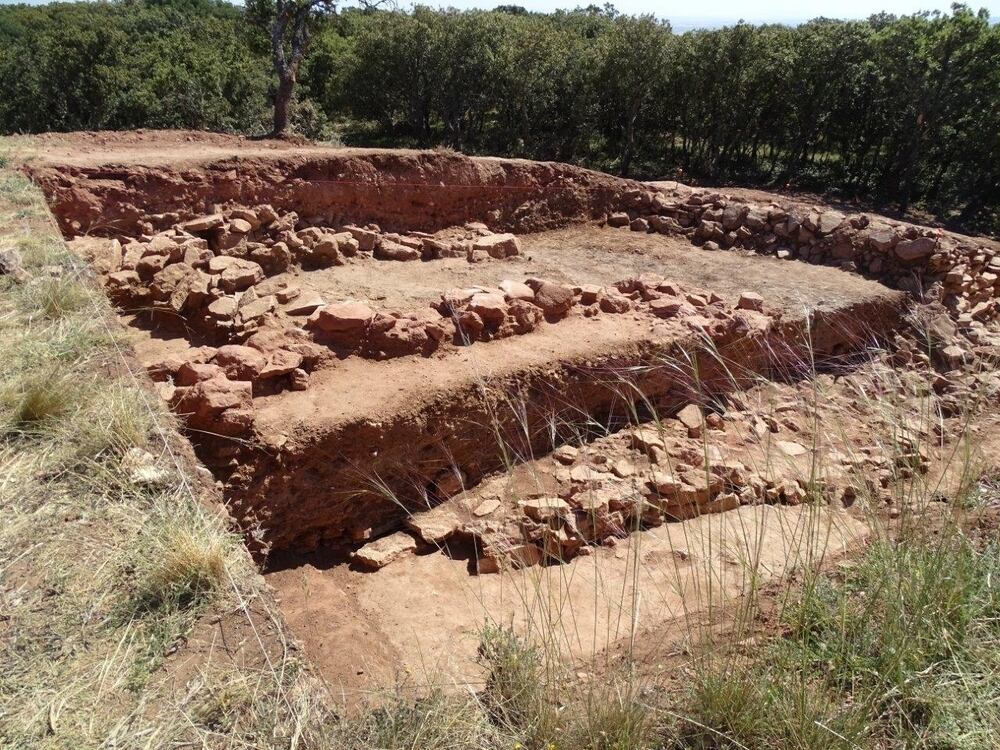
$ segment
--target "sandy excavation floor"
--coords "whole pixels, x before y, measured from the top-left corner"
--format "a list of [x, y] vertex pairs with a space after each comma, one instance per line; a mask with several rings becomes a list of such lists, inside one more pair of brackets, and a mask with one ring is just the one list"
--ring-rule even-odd
[[806, 564], [816, 564], [824, 555], [832, 561], [866, 538], [866, 525], [842, 511], [816, 510], [808, 507], [756, 506], [664, 526], [628, 536], [617, 545], [559, 566], [537, 567], [490, 576], [469, 576], [466, 563], [436, 552], [408, 556], [375, 573], [312, 560], [269, 575], [293, 632], [303, 639], [305, 651], [335, 691], [341, 688], [354, 704], [370, 690], [389, 689], [398, 683], [411, 690], [426, 684], [474, 684], [481, 678], [475, 658], [481, 630], [486, 624], [509, 625], [537, 634], [553, 631], [556, 646], [586, 665], [590, 656], [607, 650], [610, 659], [634, 638], [661, 645], [653, 651], [663, 658], [677, 647], [687, 626], [705, 621], [705, 607], [741, 593], [748, 584], [753, 570], [762, 570], [766, 581]]
[[797, 264], [784, 269], [780, 260], [707, 251], [690, 245], [686, 240], [658, 235], [639, 235], [591, 226], [578, 226], [521, 236], [522, 254], [504, 261], [470, 264], [463, 258], [448, 258], [419, 264], [364, 262], [315, 271], [295, 271], [278, 277], [328, 299], [356, 298], [384, 307], [422, 307], [439, 300], [442, 289], [477, 286], [495, 288], [502, 280], [537, 276], [570, 285], [587, 284], [603, 286], [611, 282], [651, 272], [693, 287], [710, 289], [722, 295], [734, 296], [748, 290], [760, 293], [769, 301], [790, 311], [831, 307], [865, 294], [879, 294], [885, 291], [855, 276]]
[[[996, 367], [1000, 259], [991, 244], [821, 207], [752, 204], [670, 183], [662, 189], [561, 165], [410, 151], [336, 150], [178, 133], [96, 134], [35, 138], [30, 166], [72, 248], [93, 265], [133, 336], [136, 353], [177, 415], [261, 564], [306, 655], [330, 688], [353, 702], [392, 685], [476, 683], [476, 636], [485, 621], [549, 635], [573, 660], [619, 655], [640, 640], [649, 659], [683, 648], [687, 634], [756, 583], [779, 580], [808, 566], [833, 563], [866, 540], [872, 514], [890, 513], [913, 483], [956, 483], [945, 467], [968, 402], [986, 414], [1000, 391]], [[942, 293], [921, 310], [934, 343], [930, 356], [907, 325], [914, 279]], [[981, 418], [982, 435], [997, 434], [995, 415]]]

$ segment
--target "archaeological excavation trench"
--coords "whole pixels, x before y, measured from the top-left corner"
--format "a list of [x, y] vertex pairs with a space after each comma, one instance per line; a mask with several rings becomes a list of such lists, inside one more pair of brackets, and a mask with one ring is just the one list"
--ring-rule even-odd
[[[939, 357], [973, 357], [998, 309], [1000, 253], [983, 241], [875, 217], [795, 204], [754, 204], [672, 183], [643, 184], [563, 165], [414, 152], [310, 150], [212, 160], [147, 158], [139, 163], [41, 162], [29, 166], [73, 250], [91, 262], [123, 322], [134, 332], [136, 354], [183, 425], [201, 460], [220, 484], [227, 506], [287, 601], [290, 620], [324, 617], [325, 629], [361, 627], [332, 611], [378, 609], [462, 578], [501, 579], [505, 571], [561, 566], [613, 547], [631, 534], [659, 529], [651, 547], [682, 529], [796, 509], [818, 491], [809, 463], [822, 430], [792, 410], [762, 406], [761, 393], [790, 393], [817, 378], [850, 373], [874, 345], [894, 341], [914, 304], [934, 304], [939, 324], [963, 332], [965, 347], [945, 346]], [[832, 505], [850, 505], [858, 486], [853, 472], [882, 470], [884, 458], [868, 454], [822, 479], [821, 496]], [[331, 575], [313, 581], [323, 606], [305, 600], [290, 575], [305, 561]], [[439, 653], [455, 634], [422, 612], [394, 627], [435, 629]], [[333, 674], [350, 672], [317, 638], [310, 653]], [[403, 647], [389, 636], [366, 657], [389, 665]], [[784, 463], [778, 467], [760, 448], [762, 436]], [[357, 575], [379, 583], [351, 584]]]

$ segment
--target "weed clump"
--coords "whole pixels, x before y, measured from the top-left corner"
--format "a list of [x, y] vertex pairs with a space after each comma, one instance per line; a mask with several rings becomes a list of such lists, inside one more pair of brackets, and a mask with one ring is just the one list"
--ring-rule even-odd
[[[0, 200], [17, 207], [31, 206], [36, 200], [34, 187], [28, 179], [19, 174], [13, 173], [0, 178]], [[3, 153], [0, 157], [0, 169], [5, 169], [9, 160], [9, 156]]]
[[490, 724], [475, 696], [450, 696], [439, 688], [412, 702], [401, 698], [392, 699], [384, 705], [365, 711], [359, 718], [339, 722], [334, 731], [337, 737], [336, 747], [341, 747], [345, 750], [367, 750], [371, 748], [437, 750], [451, 750], [461, 748], [489, 750], [502, 747], [515, 748], [516, 744], [502, 740], [500, 732]]
[[40, 271], [44, 266], [61, 264], [70, 258], [64, 245], [58, 237], [33, 234], [26, 234], [15, 238], [15, 245], [20, 255], [25, 268], [33, 272]]

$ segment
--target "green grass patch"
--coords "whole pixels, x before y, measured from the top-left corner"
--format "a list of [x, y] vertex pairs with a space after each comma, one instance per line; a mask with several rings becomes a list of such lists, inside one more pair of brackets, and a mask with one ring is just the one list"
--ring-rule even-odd
[[[24, 176], [16, 173], [8, 173], [0, 177], [0, 200], [4, 201], [17, 208], [21, 208], [33, 205], [38, 201], [37, 191], [33, 184]], [[1, 170], [5, 165], [0, 165]]]
[[894, 542], [878, 541], [840, 579], [818, 578], [805, 587], [784, 615], [789, 634], [750, 659], [730, 657], [705, 669], [680, 707], [675, 742], [679, 748], [787, 747], [791, 748], [842, 747], [934, 748], [990, 746], [1000, 729], [1000, 658], [995, 654], [1000, 637], [1000, 549], [994, 541], [980, 547], [955, 527], [938, 534]]

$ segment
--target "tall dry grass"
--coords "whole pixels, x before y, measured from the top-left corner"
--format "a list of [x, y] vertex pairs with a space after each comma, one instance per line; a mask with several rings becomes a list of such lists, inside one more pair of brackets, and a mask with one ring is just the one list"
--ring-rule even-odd
[[[1000, 678], [996, 656], [996, 533], [973, 534], [990, 475], [968, 432], [997, 393], [968, 393], [948, 422], [956, 432], [947, 435], [933, 368], [893, 367], [893, 352], [875, 336], [852, 356], [819, 357], [807, 339], [797, 362], [786, 362], [781, 375], [796, 384], [780, 392], [783, 410], [790, 391], [812, 435], [804, 512], [785, 516], [776, 508], [768, 522], [780, 530], [786, 566], [776, 577], [765, 562], [774, 537], [761, 525], [687, 522], [679, 524], [682, 544], [673, 559], [650, 561], [643, 553], [646, 531], [635, 527], [628, 540], [629, 573], [625, 581], [604, 579], [599, 555], [509, 573], [509, 587], [528, 615], [516, 624], [490, 618], [490, 601], [477, 601], [487, 620], [479, 638], [484, 678], [446, 706], [488, 723], [495, 735], [475, 734], [454, 747], [595, 748], [919, 748], [996, 746], [1000, 717], [993, 698]], [[482, 382], [480, 391], [498, 393], [492, 416], [498, 456], [507, 471], [536, 457], [524, 449], [541, 433], [585, 447], [596, 437], [632, 424], [665, 428], [669, 415], [639, 387], [632, 372], [614, 374], [618, 420], [600, 425], [577, 404], [554, 402], [548, 421], [528, 416], [538, 405]], [[688, 384], [690, 401], [724, 408], [727, 390], [758, 398], [757, 408], [775, 414], [779, 397], [769, 395], [770, 378], [737, 369], [706, 339], [690, 350], [650, 364]], [[872, 451], [888, 458], [880, 476], [854, 475], [851, 510], [832, 508], [826, 481], [833, 467], [823, 445], [833, 440], [860, 466]], [[613, 631], [581, 632], [570, 591], [584, 568], [604, 594], [587, 601], [604, 610], [590, 620], [616, 623]], [[643, 630], [644, 595], [659, 591], [684, 592], [668, 638]], [[831, 519], [848, 514], [864, 529], [848, 540], [851, 557], [833, 556]], [[769, 432], [759, 437], [757, 473], [765, 476], [785, 461]], [[387, 691], [377, 713], [384, 717], [419, 710], [420, 703]], [[821, 407], [834, 393], [852, 398], [855, 411], [821, 419]], [[698, 372], [707, 360], [724, 367], [727, 382], [702, 383]], [[702, 430], [706, 473], [714, 451], [726, 447]], [[738, 570], [719, 573], [721, 553], [738, 556]], [[675, 561], [692, 557], [705, 568], [699, 576]], [[403, 733], [384, 747], [411, 747], [415, 737]], [[933, 348], [914, 326], [907, 334], [921, 347]], [[921, 455], [937, 455], [929, 472], [920, 470]], [[381, 484], [391, 501], [412, 508]], [[470, 580], [468, 599], [483, 596]], [[349, 725], [365, 728], [369, 713]], [[671, 661], [669, 670], [656, 670], [658, 660]], [[425, 682], [438, 684], [441, 677], [427, 672]], [[864, 414], [872, 421], [857, 429]], [[409, 686], [420, 693], [419, 677]]]

